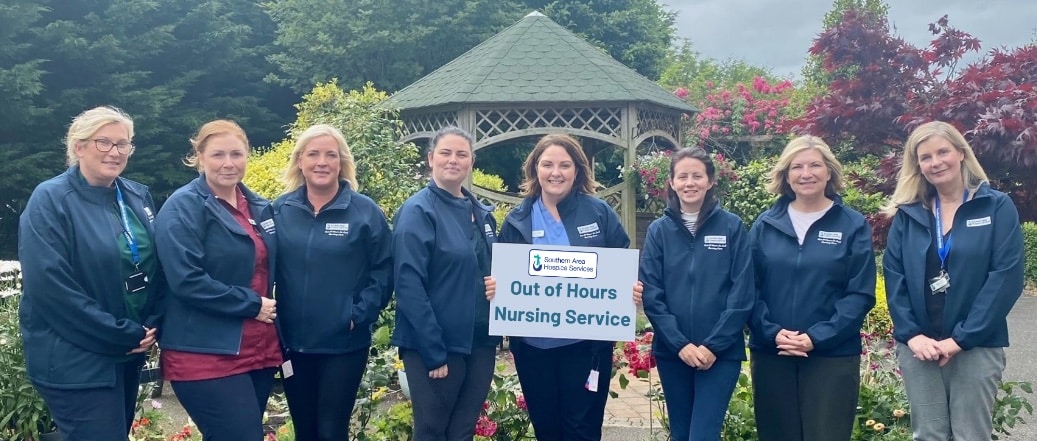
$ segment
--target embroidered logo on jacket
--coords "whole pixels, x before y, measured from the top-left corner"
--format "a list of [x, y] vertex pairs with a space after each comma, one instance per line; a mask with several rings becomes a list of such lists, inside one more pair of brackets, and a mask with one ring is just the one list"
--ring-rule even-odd
[[260, 222], [260, 227], [264, 229], [267, 234], [275, 234], [276, 232], [275, 227], [275, 223], [273, 219], [268, 219]]
[[577, 227], [577, 231], [581, 238], [587, 239], [596, 237], [600, 235], [600, 229], [597, 223], [594, 223]]
[[818, 231], [818, 241], [823, 244], [833, 245], [837, 245], [842, 243], [843, 232], [838, 232]]
[[327, 223], [325, 226], [325, 234], [331, 236], [341, 237], [345, 236], [349, 234], [349, 223]]
[[493, 238], [494, 236], [494, 232], [490, 224], [484, 224], [484, 231], [487, 238]]
[[967, 227], [975, 227], [989, 225], [992, 223], [990, 215], [985, 217], [973, 219], [969, 219], [965, 222]]
[[153, 223], [154, 221], [154, 216], [150, 208], [151, 207], [143, 207], [143, 209], [149, 221], [149, 223]]
[[703, 242], [706, 249], [713, 250], [722, 250], [726, 249], [727, 245], [727, 237], [720, 235], [708, 235], [703, 237]]

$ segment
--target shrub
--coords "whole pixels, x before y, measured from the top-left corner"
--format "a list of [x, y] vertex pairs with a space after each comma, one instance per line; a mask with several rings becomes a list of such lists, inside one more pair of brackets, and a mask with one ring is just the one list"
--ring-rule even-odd
[[36, 439], [42, 433], [52, 432], [55, 428], [48, 409], [33, 387], [27, 376], [23, 346], [19, 328], [18, 309], [20, 295], [15, 295], [0, 299], [0, 372], [4, 372], [0, 377], [0, 440], [10, 441]]
[[736, 168], [737, 180], [732, 181], [727, 196], [721, 200], [722, 207], [740, 217], [747, 226], [751, 226], [757, 217], [774, 203], [776, 196], [769, 193], [764, 189], [768, 181], [767, 175], [772, 166], [773, 159], [765, 159], [763, 160], [754, 160], [743, 166]]
[[1037, 225], [1033, 222], [1026, 222], [1022, 224], [1022, 229], [1024, 241], [1025, 263], [1025, 280], [1032, 286], [1037, 285]]
[[[496, 175], [486, 173], [478, 169], [473, 169], [471, 180], [473, 184], [486, 189], [498, 192], [506, 192], [507, 189], [502, 178]], [[513, 206], [509, 204], [501, 203], [494, 204], [494, 212], [493, 214], [499, 229], [502, 225], [506, 214], [510, 211]]]

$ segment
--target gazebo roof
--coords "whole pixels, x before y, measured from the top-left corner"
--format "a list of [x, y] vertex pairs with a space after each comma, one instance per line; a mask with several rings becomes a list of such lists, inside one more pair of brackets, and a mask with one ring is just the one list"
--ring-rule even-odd
[[412, 109], [454, 104], [493, 103], [595, 102], [648, 102], [686, 112], [696, 110], [656, 84], [538, 12], [532, 12], [518, 22], [391, 96], [390, 103], [401, 109]]

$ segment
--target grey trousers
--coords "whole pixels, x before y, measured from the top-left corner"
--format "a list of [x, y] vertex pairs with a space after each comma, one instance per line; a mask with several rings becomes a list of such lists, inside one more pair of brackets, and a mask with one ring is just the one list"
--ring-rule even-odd
[[916, 359], [908, 346], [902, 343], [897, 343], [897, 355], [910, 405], [912, 431], [915, 441], [990, 441], [993, 428], [992, 417], [995, 398], [1006, 362], [1004, 348], [975, 348], [957, 353], [946, 366], [942, 367], [935, 361], [924, 361]]

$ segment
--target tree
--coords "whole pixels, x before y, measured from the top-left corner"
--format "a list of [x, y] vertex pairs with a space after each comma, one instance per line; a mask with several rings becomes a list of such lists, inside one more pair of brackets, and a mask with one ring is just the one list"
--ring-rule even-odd
[[397, 90], [446, 63], [502, 29], [518, 12], [513, 3], [507, 1], [417, 0], [272, 0], [263, 5], [277, 25], [276, 44], [280, 50], [269, 58], [280, 70], [270, 79], [300, 92], [307, 91], [316, 84], [339, 78], [344, 89], [357, 89], [369, 81], [380, 89]]
[[263, 5], [276, 24], [278, 52], [269, 57], [279, 71], [267, 78], [301, 93], [309, 90], [315, 84], [338, 78], [344, 89], [358, 89], [368, 81], [381, 90], [395, 91], [424, 76], [516, 22], [532, 10], [540, 10], [557, 22], [601, 47], [617, 59], [652, 79], [656, 79], [661, 72], [674, 35], [673, 14], [664, 10], [657, 0], [596, 0], [586, 1], [564, 0], [293, 0], [270, 0]]
[[694, 50], [691, 41], [685, 40], [667, 56], [667, 65], [658, 82], [664, 88], [675, 91], [679, 88], [684, 88], [687, 92], [687, 96], [682, 98], [695, 105], [717, 89], [734, 89], [739, 84], [751, 84], [758, 77], [770, 82], [779, 81], [767, 68], [752, 65], [743, 60], [737, 59], [719, 60], [703, 57]]
[[[886, 20], [850, 8], [839, 25], [823, 33], [815, 41], [810, 51], [821, 58], [823, 68], [833, 79], [824, 95], [812, 101], [805, 116], [789, 123], [793, 130], [815, 134], [833, 142], [852, 140], [857, 149], [874, 154], [899, 153], [910, 130], [925, 121], [940, 120], [953, 124], [965, 134], [996, 185], [1012, 194], [1024, 220], [1037, 218], [1037, 199], [1033, 193], [1037, 185], [1037, 120], [1034, 116], [1037, 100], [1033, 84], [1037, 82], [1037, 49], [1030, 45], [1008, 51], [996, 50], [987, 58], [955, 74], [957, 64], [966, 52], [980, 50], [979, 41], [970, 35], [950, 26], [946, 15], [929, 25], [934, 38], [927, 48], [917, 48], [890, 34]], [[881, 177], [891, 178], [898, 166], [896, 157], [892, 156], [883, 164]]]
[[[0, 87], [6, 98], [0, 106], [0, 174], [6, 177], [0, 206], [19, 210], [36, 184], [64, 169], [64, 135], [70, 118], [97, 105], [116, 105], [134, 117], [136, 150], [125, 175], [148, 184], [159, 201], [195, 174], [178, 162], [189, 150], [187, 139], [202, 122], [219, 117], [235, 119], [247, 129], [254, 144], [268, 143], [282, 136], [281, 124], [294, 99], [288, 91], [261, 80], [272, 68], [266, 60], [274, 38], [274, 24], [253, 0], [186, 0], [174, 2], [151, 0], [71, 0], [62, 2], [5, 0], [0, 11]], [[14, 218], [4, 208], [0, 217], [5, 225]], [[7, 239], [2, 247], [10, 251], [14, 245]]]
[[526, 0], [524, 6], [543, 10], [547, 16], [605, 50], [614, 58], [652, 80], [657, 80], [663, 72], [675, 35], [675, 13], [665, 10], [657, 0], [557, 0], [549, 2]]

